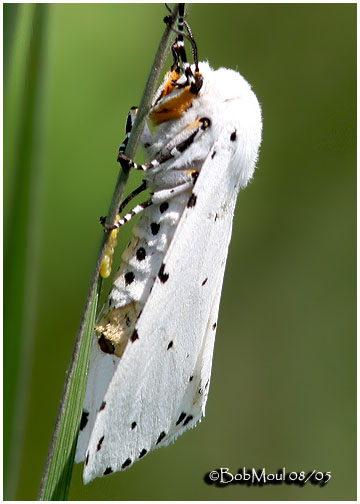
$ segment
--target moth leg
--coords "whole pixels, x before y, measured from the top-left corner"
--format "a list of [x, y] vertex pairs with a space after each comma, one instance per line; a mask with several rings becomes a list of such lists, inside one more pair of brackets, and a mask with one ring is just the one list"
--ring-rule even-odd
[[[101, 217], [100, 221], [106, 231], [110, 231], [110, 235], [100, 269], [99, 273], [102, 278], [106, 278], [110, 277], [114, 251], [117, 244], [117, 236], [120, 227], [133, 218], [133, 217], [152, 204], [152, 198], [142, 204], [135, 206], [133, 210], [122, 218], [118, 214], [117, 216], [114, 225], [109, 225], [105, 224], [105, 217]], [[140, 186], [123, 201], [122, 205], [127, 204], [135, 195], [140, 193], [143, 189], [144, 183]]]
[[[145, 190], [146, 190], [147, 186], [146, 180], [144, 180], [141, 184], [140, 186], [139, 186], [126, 197], [121, 204], [118, 211], [119, 215], [124, 209], [130, 202], [130, 201], [138, 195]], [[100, 222], [103, 226], [105, 225], [106, 217], [102, 216], [101, 218], [100, 216]], [[120, 216], [118, 215], [116, 219], [116, 220], [120, 220]]]
[[[127, 117], [126, 128], [126, 133], [125, 138], [119, 148], [119, 155], [122, 154], [124, 155], [128, 141], [129, 140], [138, 109], [137, 107], [131, 107]], [[146, 189], [146, 181], [144, 180], [140, 186], [133, 191], [124, 199], [119, 208], [118, 213], [121, 213], [122, 211], [132, 199]], [[148, 134], [149, 134], [152, 140], [152, 136], [148, 127], [146, 126], [142, 135], [141, 140], [144, 144], [145, 148], [147, 145], [145, 141], [147, 138], [149, 141]], [[106, 217], [100, 217], [100, 222], [103, 224], [105, 221]]]
[[[117, 235], [119, 231], [118, 227], [111, 226], [108, 228], [105, 224], [106, 217], [100, 217], [100, 221], [103, 226], [111, 230], [102, 262], [99, 273], [101, 277], [106, 278], [110, 277], [113, 257], [115, 248], [117, 244]], [[132, 107], [129, 112], [126, 123], [126, 133], [125, 138], [119, 149], [119, 153], [123, 153], [125, 151], [132, 129], [138, 109], [137, 107]], [[120, 213], [132, 199], [146, 189], [146, 181], [143, 181], [141, 185], [137, 188], [124, 199], [119, 208], [118, 214], [116, 217], [116, 222], [121, 221]], [[151, 141], [151, 134], [149, 129], [146, 124], [140, 141], [144, 142], [146, 138]]]
[[156, 158], [149, 162], [144, 164], [138, 164], [134, 161], [122, 153], [119, 153], [117, 160], [122, 166], [123, 170], [127, 170], [130, 168], [137, 170], [143, 171], [147, 171], [153, 168], [157, 168], [158, 167], [167, 161], [174, 158], [176, 154], [176, 148], [173, 148], [170, 152], [163, 155], [158, 158]]
[[171, 188], [158, 191], [152, 195], [150, 199], [143, 203], [136, 206], [127, 214], [123, 218], [117, 219], [114, 225], [109, 225], [109, 226], [104, 223], [104, 228], [109, 231], [117, 229], [121, 227], [132, 219], [136, 215], [140, 213], [146, 208], [147, 208], [153, 204], [157, 204], [167, 200], [184, 192], [190, 188], [194, 186], [199, 173], [195, 170], [188, 170], [187, 172], [188, 178], [185, 182], [176, 187]]
[[194, 130], [187, 138], [171, 148], [171, 151], [145, 164], [138, 164], [124, 154], [119, 152], [118, 161], [125, 170], [130, 168], [143, 171], [147, 171], [151, 169], [159, 167], [162, 164], [169, 160], [179, 156], [192, 144], [201, 130], [206, 130], [210, 125], [210, 120], [207, 118], [201, 118], [188, 126], [186, 130]]
[[104, 223], [104, 228], [108, 231], [120, 228], [121, 227], [128, 222], [136, 215], [140, 213], [146, 208], [150, 206], [153, 203], [151, 197], [150, 199], [143, 203], [135, 206], [131, 211], [123, 217], [119, 219], [117, 219], [113, 225], [108, 225]]
[[125, 138], [119, 148], [119, 153], [121, 152], [125, 152], [126, 147], [131, 134], [131, 132], [136, 116], [138, 109], [137, 107], [131, 107], [127, 117], [125, 132]]
[[[119, 148], [119, 154], [124, 153], [128, 143], [128, 141], [131, 135], [132, 128], [134, 124], [136, 116], [138, 111], [138, 107], [131, 107], [127, 117], [125, 132], [125, 138]], [[152, 135], [149, 128], [146, 123], [140, 140], [142, 145], [146, 148], [152, 141]]]
[[166, 161], [173, 158], [173, 157], [170, 153], [162, 156], [158, 159], [155, 159], [148, 163], [142, 164], [138, 164], [124, 154], [119, 152], [117, 160], [122, 166], [123, 170], [127, 170], [130, 168], [142, 171], [147, 171], [152, 168], [157, 167]]
[[153, 194], [152, 199], [152, 203], [157, 204], [167, 201], [176, 196], [186, 191], [194, 186], [199, 174], [198, 170], [187, 170], [188, 180], [178, 186], [171, 188], [160, 190]]
[[133, 191], [124, 199], [119, 208], [118, 213], [121, 213], [131, 200], [145, 190], [146, 190], [147, 186], [146, 180], [143, 180], [140, 186], [139, 186]]

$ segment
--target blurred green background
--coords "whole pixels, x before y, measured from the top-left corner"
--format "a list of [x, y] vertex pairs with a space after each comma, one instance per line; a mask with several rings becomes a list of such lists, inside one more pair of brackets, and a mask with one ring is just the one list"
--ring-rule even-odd
[[[222, 298], [215, 349], [211, 390], [204, 421], [167, 448], [158, 450], [129, 470], [99, 479], [84, 488], [81, 478], [82, 467], [76, 465], [70, 495], [71, 500], [348, 500], [356, 498], [356, 32], [356, 4], [192, 4], [188, 19], [198, 44], [200, 60], [207, 59], [214, 66], [236, 68], [250, 81], [262, 105], [264, 122], [263, 143], [254, 182], [239, 196]], [[35, 500], [47, 453], [62, 388], [102, 232], [97, 218], [106, 213], [117, 175], [116, 152], [122, 140], [128, 107], [138, 104], [163, 30], [166, 10], [162, 4], [4, 4], [4, 336], [4, 462], [6, 499]], [[204, 474], [218, 467], [228, 467], [234, 472], [244, 466], [276, 471], [285, 465], [287, 471], [331, 471], [333, 479], [324, 487], [314, 485], [210, 486], [203, 481]], [[120, 240], [124, 245], [129, 239], [130, 229], [124, 228]], [[131, 178], [129, 190], [137, 184], [136, 176]]]

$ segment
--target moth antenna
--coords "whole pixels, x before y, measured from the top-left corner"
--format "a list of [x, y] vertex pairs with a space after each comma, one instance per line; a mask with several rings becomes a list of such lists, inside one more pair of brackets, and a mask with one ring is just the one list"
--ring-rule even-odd
[[[195, 40], [192, 35], [192, 32], [191, 34], [179, 31], [179, 30], [173, 27], [172, 26], [171, 30], [179, 36], [178, 40], [181, 41], [180, 37], [184, 37], [191, 43], [192, 53], [194, 61], [196, 71], [199, 71], [198, 64], [198, 55], [197, 46]], [[184, 21], [184, 25], [188, 28], [188, 23]]]
[[196, 71], [197, 72], [199, 71], [198, 64], [198, 54], [197, 45], [194, 38], [191, 30], [189, 25], [185, 20], [184, 22], [184, 26], [185, 26], [188, 33], [188, 35], [184, 34], [186, 38], [190, 41], [191, 45], [192, 53]]

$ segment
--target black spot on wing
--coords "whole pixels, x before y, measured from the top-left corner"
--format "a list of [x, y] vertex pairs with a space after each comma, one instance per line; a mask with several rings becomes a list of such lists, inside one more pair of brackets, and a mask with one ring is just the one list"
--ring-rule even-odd
[[157, 440], [156, 444], [158, 444], [165, 438], [166, 434], [164, 431], [162, 431], [159, 436]]
[[193, 417], [194, 416], [191, 415], [187, 416], [183, 423], [183, 426], [187, 425], [193, 418]]
[[106, 405], [106, 401], [103, 401], [99, 409], [99, 411], [105, 410], [104, 409]]
[[115, 349], [114, 345], [105, 338], [104, 334], [102, 334], [98, 340], [98, 343], [101, 350], [102, 351], [105, 353], [112, 354], [114, 354], [115, 350]]
[[159, 231], [160, 227], [160, 224], [159, 224], [155, 222], [152, 222], [150, 226], [152, 234], [155, 235], [157, 235]]
[[187, 206], [189, 208], [195, 207], [197, 199], [197, 196], [193, 193], [192, 193], [188, 201]]
[[215, 157], [216, 153], [216, 151], [214, 150], [211, 156], [211, 160], [212, 159]]
[[86, 426], [88, 422], [89, 413], [88, 411], [84, 409], [82, 412], [82, 415], [80, 425], [80, 431], [84, 429]]
[[101, 448], [104, 438], [104, 436], [102, 436], [99, 440], [97, 446], [97, 450], [98, 452]]
[[164, 283], [168, 280], [169, 276], [169, 274], [164, 272], [165, 266], [165, 264], [163, 263], [160, 268], [158, 275], [159, 278], [162, 283]]
[[136, 428], [137, 424], [134, 420], [134, 422], [132, 422], [131, 427], [132, 430], [135, 429], [135, 426]]
[[142, 247], [140, 247], [136, 252], [136, 257], [139, 262], [144, 260], [146, 256], [146, 252], [144, 248]]
[[147, 451], [146, 449], [142, 449], [140, 453], [138, 458], [140, 459], [141, 458], [145, 456], [147, 452]]
[[169, 350], [173, 345], [173, 341], [171, 340], [168, 345], [167, 350]]
[[231, 134], [230, 139], [231, 141], [235, 141], [236, 139], [236, 130]]
[[182, 412], [179, 417], [176, 423], [176, 425], [179, 425], [186, 417], [186, 413], [184, 412]]
[[160, 208], [160, 213], [164, 213], [168, 208], [169, 206], [168, 202], [164, 202], [160, 205], [159, 210]]
[[206, 283], [208, 279], [209, 278], [205, 278], [203, 282], [202, 281], [202, 285], [203, 287]]
[[193, 376], [190, 376], [189, 381], [190, 383], [193, 379]]
[[132, 343], [136, 341], [138, 338], [139, 340], [139, 336], [137, 330], [135, 329], [132, 334], [131, 338], [130, 339]]
[[134, 281], [135, 277], [133, 272], [127, 272], [124, 276], [125, 281], [125, 285], [129, 285]]
[[111, 474], [113, 471], [111, 467], [107, 467], [104, 472], [103, 474], [106, 475]]
[[128, 458], [128, 460], [127, 458], [123, 464], [122, 464], [121, 468], [124, 469], [129, 466], [132, 462], [130, 458]]
[[212, 327], [213, 330], [215, 330], [217, 325], [216, 322], [215, 322]]
[[87, 452], [85, 462], [85, 466], [87, 466], [89, 461], [89, 452]]

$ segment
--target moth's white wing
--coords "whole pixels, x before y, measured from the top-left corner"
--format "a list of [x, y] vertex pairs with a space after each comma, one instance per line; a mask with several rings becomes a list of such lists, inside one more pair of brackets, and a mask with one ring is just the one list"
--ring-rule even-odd
[[151, 293], [136, 326], [136, 338], [129, 342], [112, 378], [103, 399], [105, 406], [97, 414], [89, 443], [84, 471], [85, 484], [98, 476], [124, 469], [153, 449], [166, 444], [187, 428], [195, 425], [204, 410], [209, 382], [216, 323], [228, 247], [231, 233], [233, 213], [238, 189], [237, 184], [238, 177], [230, 169], [234, 149], [226, 144], [225, 136], [218, 139], [203, 165], [188, 206], [184, 211], [164, 260], [162, 274], [156, 279]]
[[91, 434], [96, 418], [98, 412], [104, 400], [105, 395], [120, 359], [112, 355], [104, 353], [99, 349], [98, 339], [95, 333], [93, 337], [86, 392], [84, 400], [83, 410], [75, 457], [75, 461], [78, 463], [85, 460], [87, 450]]

